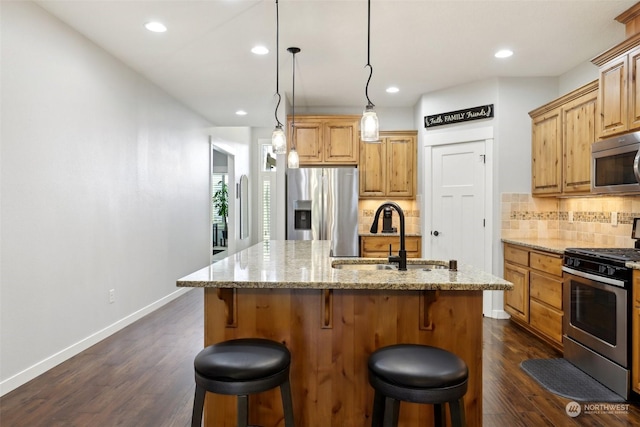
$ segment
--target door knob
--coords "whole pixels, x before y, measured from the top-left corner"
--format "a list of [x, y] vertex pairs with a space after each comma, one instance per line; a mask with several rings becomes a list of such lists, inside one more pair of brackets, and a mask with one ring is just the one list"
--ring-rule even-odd
[[432, 235], [437, 236], [439, 235], [439, 232], [438, 231], [434, 231], [433, 230]]

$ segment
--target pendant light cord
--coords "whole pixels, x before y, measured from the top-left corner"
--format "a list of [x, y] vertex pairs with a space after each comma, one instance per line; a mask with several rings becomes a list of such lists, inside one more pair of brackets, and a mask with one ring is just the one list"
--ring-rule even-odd
[[282, 123], [279, 121], [277, 111], [278, 113], [279, 106], [281, 102], [281, 96], [279, 92], [279, 13], [278, 0], [275, 1], [276, 5], [276, 93], [278, 100], [274, 115], [277, 123], [277, 127], [282, 127]]
[[295, 128], [295, 59], [296, 51], [292, 51], [292, 58], [293, 58], [292, 62], [293, 66], [292, 79], [292, 128], [293, 135], [292, 136], [292, 149], [295, 150], [295, 133], [296, 135]]
[[365, 89], [365, 95], [368, 102], [367, 107], [372, 107], [376, 106], [370, 101], [368, 93], [368, 89], [369, 83], [372, 77], [373, 72], [373, 68], [370, 63], [370, 32], [371, 22], [370, 24], [371, 18], [371, 0], [368, 0], [368, 12], [367, 19], [368, 23], [367, 44], [367, 63], [365, 67], [369, 67], [370, 71], [369, 77], [368, 77]]

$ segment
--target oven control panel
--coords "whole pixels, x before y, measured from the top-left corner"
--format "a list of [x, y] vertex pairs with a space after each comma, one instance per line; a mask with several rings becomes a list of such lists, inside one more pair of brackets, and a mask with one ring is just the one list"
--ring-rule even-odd
[[606, 277], [623, 281], [626, 283], [630, 283], [632, 275], [632, 270], [624, 266], [624, 262], [609, 260], [596, 256], [591, 256], [578, 253], [574, 253], [567, 249], [564, 256], [563, 265], [573, 270], [591, 274], [597, 276]]

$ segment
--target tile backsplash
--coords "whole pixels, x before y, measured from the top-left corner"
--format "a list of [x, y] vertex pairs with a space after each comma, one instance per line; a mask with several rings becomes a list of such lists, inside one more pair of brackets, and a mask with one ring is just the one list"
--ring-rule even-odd
[[[373, 222], [375, 213], [378, 207], [387, 200], [369, 199], [359, 199], [358, 213], [359, 233], [369, 233]], [[401, 200], [389, 200], [397, 203], [402, 209], [405, 215], [405, 230], [407, 234], [416, 234], [421, 232], [420, 217], [420, 210], [418, 205], [415, 200]], [[392, 226], [399, 230], [399, 215], [394, 211], [392, 218]], [[382, 226], [382, 218], [379, 219], [379, 230]]]
[[[564, 199], [531, 197], [531, 194], [515, 193], [502, 193], [501, 198], [501, 206], [502, 238], [560, 238], [623, 247], [633, 247], [634, 240], [630, 238], [633, 218], [640, 217], [640, 196], [594, 197]], [[617, 217], [617, 225], [613, 224]]]

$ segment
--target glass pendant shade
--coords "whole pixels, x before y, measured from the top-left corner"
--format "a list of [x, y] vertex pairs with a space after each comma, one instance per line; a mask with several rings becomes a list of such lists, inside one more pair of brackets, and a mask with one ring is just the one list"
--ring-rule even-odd
[[288, 156], [288, 168], [292, 169], [296, 169], [299, 168], [299, 156], [295, 148], [292, 148], [289, 153]]
[[277, 125], [272, 134], [272, 149], [275, 154], [286, 154], [286, 137], [282, 125]]
[[361, 121], [361, 140], [365, 142], [374, 143], [380, 143], [379, 134], [379, 124], [377, 116], [372, 106], [367, 106], [363, 114]]

